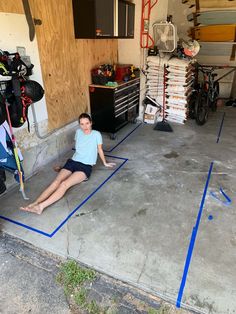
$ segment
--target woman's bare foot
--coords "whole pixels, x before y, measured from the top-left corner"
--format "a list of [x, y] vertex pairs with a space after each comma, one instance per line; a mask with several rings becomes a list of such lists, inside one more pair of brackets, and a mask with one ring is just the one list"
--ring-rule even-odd
[[30, 206], [24, 207], [20, 207], [20, 211], [21, 210], [29, 212], [35, 213], [39, 215], [43, 212], [43, 208], [41, 204], [36, 204], [34, 205], [30, 204], [33, 206], [28, 205]]
[[36, 205], [38, 205], [38, 201], [37, 203], [36, 201], [32, 203], [27, 206], [27, 208], [31, 208], [35, 206]]

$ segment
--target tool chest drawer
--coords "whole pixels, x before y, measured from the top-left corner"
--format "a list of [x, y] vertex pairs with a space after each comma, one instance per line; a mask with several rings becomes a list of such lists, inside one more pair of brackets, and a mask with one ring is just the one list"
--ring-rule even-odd
[[134, 121], [138, 115], [139, 111], [140, 80], [137, 78], [132, 80], [125, 83], [123, 82], [116, 87], [111, 87], [96, 85], [89, 85], [90, 102], [90, 106], [93, 123], [93, 129], [101, 131], [110, 133], [114, 135], [118, 130], [128, 123]]

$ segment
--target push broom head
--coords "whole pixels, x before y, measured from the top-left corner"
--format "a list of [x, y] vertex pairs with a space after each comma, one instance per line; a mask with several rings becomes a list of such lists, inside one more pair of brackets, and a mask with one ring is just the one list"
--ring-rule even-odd
[[157, 122], [154, 128], [154, 130], [162, 131], [167, 132], [173, 132], [173, 130], [169, 123], [164, 120], [163, 121]]

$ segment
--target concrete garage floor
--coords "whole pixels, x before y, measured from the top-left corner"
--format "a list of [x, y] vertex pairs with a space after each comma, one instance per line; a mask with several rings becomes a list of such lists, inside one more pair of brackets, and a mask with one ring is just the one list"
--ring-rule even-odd
[[[89, 181], [71, 189], [64, 199], [49, 208], [40, 216], [19, 211], [18, 209], [24, 202], [16, 189], [0, 198], [0, 229], [44, 249], [62, 256], [74, 258], [82, 263], [175, 303], [178, 299], [182, 306], [200, 313], [234, 313], [236, 309], [236, 249], [236, 217], [235, 212], [236, 190], [236, 135], [235, 130], [236, 108], [225, 108], [210, 117], [206, 125], [202, 127], [197, 126], [194, 121], [188, 121], [185, 126], [171, 124], [175, 132], [169, 133], [154, 131], [150, 125], [130, 125], [120, 131], [116, 140], [112, 141], [104, 134], [104, 149], [108, 150], [109, 160], [117, 162], [116, 170], [106, 169], [98, 162]], [[45, 169], [28, 180], [26, 184], [26, 191], [32, 200], [55, 175], [49, 164]], [[122, 139], [135, 129], [123, 142], [119, 144]], [[220, 128], [223, 121], [222, 131], [218, 138]], [[220, 186], [226, 195], [220, 193]], [[195, 243], [192, 231], [196, 238]], [[226, 114], [223, 120], [224, 110]]]

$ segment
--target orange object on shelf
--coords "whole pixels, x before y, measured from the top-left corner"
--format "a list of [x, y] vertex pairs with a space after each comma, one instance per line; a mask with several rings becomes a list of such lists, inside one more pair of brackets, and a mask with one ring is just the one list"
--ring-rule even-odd
[[217, 25], [201, 26], [193, 28], [192, 29], [191, 34], [193, 38], [194, 39], [205, 42], [230, 42], [230, 41], [234, 42], [236, 37], [236, 24], [227, 24], [223, 25]]

